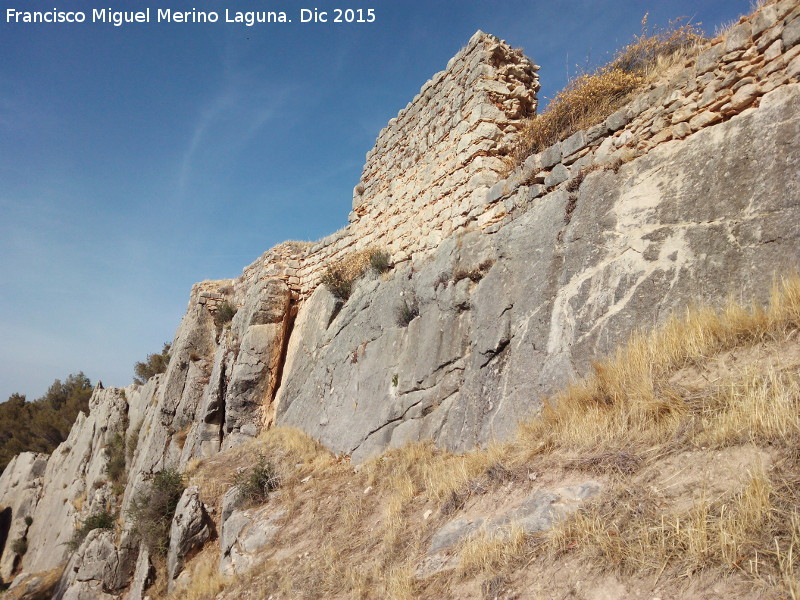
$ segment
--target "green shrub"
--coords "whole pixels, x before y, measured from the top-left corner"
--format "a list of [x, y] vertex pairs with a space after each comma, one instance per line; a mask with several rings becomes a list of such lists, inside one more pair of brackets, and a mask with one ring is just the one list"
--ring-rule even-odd
[[251, 468], [238, 472], [233, 484], [237, 487], [239, 498], [248, 504], [254, 504], [266, 502], [270, 493], [279, 487], [280, 483], [280, 478], [274, 465], [268, 461], [264, 455], [260, 454], [257, 463]]
[[409, 300], [405, 299], [396, 307], [396, 322], [398, 326], [405, 327], [415, 318], [419, 316], [419, 310], [417, 301], [415, 297], [413, 297]]
[[387, 251], [375, 249], [371, 251], [369, 258], [371, 268], [378, 273], [386, 273], [391, 267], [391, 257]]
[[141, 421], [136, 428], [132, 431], [126, 442], [126, 448], [127, 456], [132, 459], [132, 457], [136, 450], [138, 445], [140, 432], [142, 425]]
[[43, 396], [31, 402], [27, 401], [25, 395], [13, 393], [6, 402], [0, 403], [0, 472], [14, 456], [24, 451], [52, 453], [58, 445], [65, 441], [79, 412], [88, 413], [89, 400], [93, 391], [93, 387], [89, 379], [82, 373], [69, 375], [65, 381], [56, 379]]
[[106, 472], [110, 480], [114, 483], [118, 484], [123, 482], [126, 477], [126, 461], [125, 448], [126, 450], [125, 438], [122, 434], [116, 433], [111, 439], [105, 449], [107, 457]]
[[14, 553], [21, 557], [25, 555], [27, 551], [28, 547], [28, 543], [27, 538], [23, 537], [15, 540], [12, 544], [11, 548]]
[[82, 525], [73, 534], [67, 545], [74, 552], [81, 544], [92, 530], [97, 529], [110, 529], [114, 528], [115, 516], [106, 511], [102, 511], [86, 518]]
[[33, 518], [30, 516], [26, 516], [24, 519], [25, 524], [29, 527], [31, 526], [33, 522]]
[[183, 475], [174, 469], [166, 469], [155, 474], [147, 487], [133, 498], [128, 514], [133, 526], [132, 530], [145, 544], [153, 555], [164, 556], [168, 548], [170, 527], [177, 505], [185, 486]]
[[238, 309], [234, 305], [227, 301], [224, 301], [218, 306], [214, 316], [215, 324], [219, 327], [231, 322], [235, 315]]
[[171, 344], [165, 343], [160, 354], [152, 354], [148, 355], [145, 362], [137, 362], [134, 367], [135, 376], [133, 380], [136, 384], [142, 385], [153, 376], [165, 372], [168, 366], [171, 355], [170, 354]]

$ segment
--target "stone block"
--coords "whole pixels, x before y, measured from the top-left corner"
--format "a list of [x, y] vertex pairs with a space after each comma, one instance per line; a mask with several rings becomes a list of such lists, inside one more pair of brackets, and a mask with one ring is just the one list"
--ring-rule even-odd
[[578, 131], [565, 140], [561, 142], [561, 149], [563, 157], [568, 157], [585, 147], [587, 143], [585, 131]]
[[724, 51], [727, 53], [745, 49], [752, 40], [752, 31], [750, 22], [746, 21], [733, 27], [727, 34], [724, 44]]
[[797, 44], [800, 39], [800, 17], [798, 17], [784, 26], [781, 38], [783, 42], [784, 49], [788, 50]]
[[717, 66], [718, 62], [722, 55], [724, 50], [722, 44], [717, 44], [700, 53], [697, 58], [696, 63], [698, 74], [702, 74], [713, 69]]
[[569, 170], [562, 164], [558, 164], [554, 166], [549, 175], [546, 176], [544, 184], [546, 188], [550, 188], [558, 185], [569, 179], [570, 175]]
[[694, 116], [689, 122], [689, 125], [693, 131], [695, 131], [718, 122], [722, 119], [722, 116], [718, 113], [710, 111], [704, 111]]
[[552, 167], [561, 161], [562, 157], [561, 143], [557, 142], [540, 153], [541, 165], [543, 168], [548, 169]]
[[777, 12], [774, 5], [766, 6], [757, 12], [751, 21], [751, 32], [754, 37], [758, 37], [763, 32], [777, 23]]

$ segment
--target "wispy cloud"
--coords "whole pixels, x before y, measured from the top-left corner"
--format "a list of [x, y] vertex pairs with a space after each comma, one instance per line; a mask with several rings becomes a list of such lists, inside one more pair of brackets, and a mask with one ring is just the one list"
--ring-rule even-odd
[[196, 164], [201, 157], [216, 159], [233, 156], [243, 148], [272, 121], [276, 120], [287, 105], [295, 86], [259, 83], [259, 79], [251, 74], [227, 68], [220, 88], [202, 104], [192, 128], [192, 132], [181, 160], [178, 176], [179, 195], [184, 196], [188, 190], [196, 170]]

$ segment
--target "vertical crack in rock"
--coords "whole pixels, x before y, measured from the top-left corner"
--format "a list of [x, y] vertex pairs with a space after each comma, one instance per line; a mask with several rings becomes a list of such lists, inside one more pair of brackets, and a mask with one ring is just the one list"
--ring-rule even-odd
[[269, 427], [274, 423], [276, 414], [276, 408], [275, 401], [283, 381], [284, 368], [286, 363], [288, 352], [289, 344], [294, 328], [295, 321], [299, 310], [298, 303], [298, 295], [292, 291], [290, 298], [289, 305], [286, 312], [279, 353], [274, 373], [274, 384], [267, 400], [267, 407], [265, 416], [264, 427]]
[[218, 433], [218, 437], [220, 444], [224, 438], [224, 430], [226, 407], [226, 368], [224, 359], [221, 364], [221, 370], [219, 380], [218, 396], [219, 402], [217, 410], [213, 416], [217, 421], [219, 426]]

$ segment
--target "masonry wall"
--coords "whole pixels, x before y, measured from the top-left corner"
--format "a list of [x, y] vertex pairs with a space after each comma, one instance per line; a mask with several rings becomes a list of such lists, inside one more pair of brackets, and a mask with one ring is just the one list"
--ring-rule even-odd
[[709, 47], [644, 92], [600, 124], [580, 132], [531, 157], [505, 177], [508, 166], [506, 155], [525, 117], [536, 109], [537, 65], [495, 37], [478, 31], [445, 69], [428, 81], [408, 106], [382, 130], [367, 158], [360, 182], [355, 188], [349, 226], [312, 244], [281, 244], [244, 270], [235, 287], [244, 292], [262, 266], [271, 262], [301, 301], [314, 291], [325, 268], [348, 254], [372, 246], [388, 249], [395, 264], [418, 257], [437, 247], [444, 238], [467, 227], [496, 231], [537, 199], [566, 186], [583, 171], [626, 163], [673, 139], [681, 139], [757, 106], [762, 95], [799, 77], [800, 61], [798, 6], [794, 0], [782, 0], [765, 7], [734, 26], [726, 35], [712, 41]]

